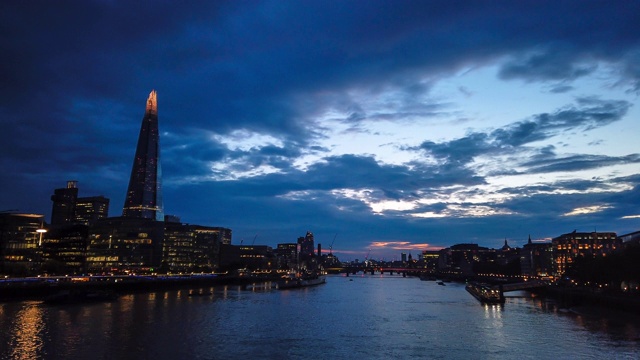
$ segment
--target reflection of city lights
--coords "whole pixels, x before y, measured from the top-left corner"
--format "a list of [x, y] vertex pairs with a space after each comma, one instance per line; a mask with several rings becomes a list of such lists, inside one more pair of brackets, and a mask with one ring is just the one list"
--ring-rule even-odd
[[17, 314], [12, 332], [13, 336], [12, 341], [14, 345], [11, 358], [16, 358], [33, 359], [41, 357], [41, 352], [43, 345], [41, 336], [39, 336], [44, 327], [43, 316], [43, 311], [40, 307], [28, 305]]

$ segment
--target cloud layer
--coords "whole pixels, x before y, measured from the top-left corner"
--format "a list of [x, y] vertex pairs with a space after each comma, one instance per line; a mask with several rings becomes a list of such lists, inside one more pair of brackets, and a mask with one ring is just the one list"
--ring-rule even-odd
[[380, 256], [393, 257], [400, 247], [416, 252], [426, 244], [435, 248], [463, 241], [498, 247], [506, 236], [519, 246], [529, 234], [543, 239], [576, 229], [628, 232], [638, 230], [638, 153], [633, 135], [639, 133], [637, 99], [640, 88], [640, 2], [505, 1], [368, 1], [230, 2], [192, 1], [185, 4], [88, 1], [0, 3], [0, 79], [1, 175], [0, 210], [15, 209], [49, 214], [51, 192], [71, 179], [79, 180], [81, 195], [104, 195], [111, 198], [111, 215], [120, 214], [146, 95], [152, 88], [158, 91], [166, 212], [181, 216], [185, 222], [232, 227], [236, 240], [255, 237], [267, 245], [292, 241], [310, 229], [325, 244], [338, 234], [334, 251], [352, 255], [374, 247]]

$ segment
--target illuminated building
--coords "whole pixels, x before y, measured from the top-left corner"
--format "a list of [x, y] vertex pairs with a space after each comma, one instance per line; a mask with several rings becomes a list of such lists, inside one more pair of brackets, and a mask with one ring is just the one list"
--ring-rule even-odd
[[42, 251], [42, 272], [53, 275], [72, 274], [77, 274], [84, 273], [89, 226], [78, 224], [51, 229], [47, 234], [46, 239], [43, 240]]
[[218, 227], [211, 227], [178, 223], [174, 222], [166, 222], [165, 227], [163, 250], [163, 270], [174, 272], [210, 272], [216, 269], [219, 264], [219, 257], [221, 240], [225, 233], [230, 233], [232, 230]]
[[95, 272], [131, 271], [143, 272], [152, 271], [161, 266], [164, 234], [164, 218], [161, 191], [161, 175], [158, 125], [157, 96], [156, 91], [151, 91], [147, 100], [132, 167], [130, 179], [123, 210], [122, 217], [104, 218], [97, 220], [90, 230], [86, 262], [88, 271]]
[[14, 213], [0, 213], [0, 273], [21, 276], [33, 274], [39, 270], [42, 242], [44, 230], [44, 215], [38, 214]]
[[252, 270], [266, 270], [272, 268], [273, 264], [273, 250], [270, 246], [262, 245], [238, 245], [222, 244], [220, 248], [220, 265], [222, 269], [237, 269], [246, 268]]
[[298, 244], [294, 243], [282, 243], [277, 245], [275, 252], [278, 264], [278, 268], [294, 268], [297, 263], [297, 252]]
[[223, 244], [230, 245], [232, 240], [232, 230], [228, 228], [220, 227], [212, 227], [211, 229], [218, 231], [219, 237], [221, 244]]
[[525, 276], [540, 277], [550, 276], [554, 272], [553, 263], [553, 248], [551, 242], [532, 242], [531, 238], [529, 235], [528, 243], [523, 246], [520, 255], [521, 274]]
[[314, 257], [315, 253], [314, 239], [314, 235], [308, 231], [305, 236], [298, 238], [298, 243], [300, 246], [299, 255], [301, 260], [305, 260]]
[[438, 259], [440, 255], [440, 251], [436, 250], [424, 250], [421, 254], [421, 259], [424, 264], [424, 267], [429, 270], [434, 271], [436, 270], [438, 262]]
[[562, 235], [552, 239], [552, 247], [553, 247], [555, 271], [554, 276], [559, 277], [563, 275], [570, 265], [574, 262], [577, 257], [588, 257], [593, 258], [601, 256], [605, 256], [622, 247], [622, 240], [613, 232], [601, 232], [581, 233], [575, 232]]
[[86, 262], [87, 271], [95, 273], [128, 271], [141, 272], [153, 271], [161, 266], [162, 258], [162, 242], [164, 235], [164, 222], [141, 218], [112, 217], [99, 220], [90, 228]]
[[447, 248], [443, 249], [439, 251], [438, 264], [438, 271], [460, 275], [473, 275], [474, 271], [473, 268], [474, 264], [495, 262], [496, 256], [496, 251], [485, 247], [481, 247], [477, 244], [457, 244]]
[[85, 197], [78, 197], [78, 192], [77, 181], [68, 181], [66, 188], [55, 189], [51, 199], [53, 202], [51, 220], [51, 226], [57, 228], [76, 224], [91, 225], [99, 219], [108, 217], [109, 203], [109, 199], [103, 196]]
[[123, 208], [123, 217], [151, 219], [158, 221], [164, 221], [162, 197], [161, 192], [161, 172], [157, 104], [157, 95], [154, 89], [149, 95], [140, 131], [125, 202]]
[[91, 225], [100, 219], [108, 217], [109, 203], [109, 199], [103, 196], [96, 196], [92, 197], [86, 197], [78, 198], [75, 205], [75, 224]]

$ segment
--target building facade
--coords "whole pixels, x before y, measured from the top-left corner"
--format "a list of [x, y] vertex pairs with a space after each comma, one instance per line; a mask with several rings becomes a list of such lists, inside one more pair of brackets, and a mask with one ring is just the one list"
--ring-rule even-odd
[[310, 231], [307, 231], [306, 236], [298, 238], [298, 245], [300, 246], [299, 251], [300, 260], [302, 261], [307, 260], [314, 257], [315, 253], [314, 236]]
[[552, 239], [552, 245], [554, 256], [554, 276], [561, 277], [576, 259], [581, 256], [595, 258], [593, 257], [605, 256], [621, 248], [622, 244], [622, 240], [613, 232], [592, 232], [590, 233], [573, 231], [575, 232], [564, 234]]
[[125, 271], [143, 273], [154, 272], [161, 266], [162, 258], [162, 246], [164, 235], [164, 222], [156, 221], [152, 219], [117, 217], [110, 217], [99, 221], [90, 228], [87, 251], [86, 266], [88, 272], [95, 273], [112, 273]]
[[109, 199], [103, 196], [83, 197], [78, 197], [78, 192], [77, 181], [73, 180], [67, 182], [67, 188], [54, 189], [54, 195], [50, 196], [53, 202], [51, 220], [51, 227], [56, 228], [78, 224], [87, 225], [91, 225], [100, 219], [108, 217], [109, 205]]
[[157, 99], [156, 91], [151, 91], [148, 97], [140, 130], [129, 183], [123, 207], [122, 217], [104, 218], [97, 221], [90, 229], [86, 262], [87, 271], [96, 273], [127, 272], [153, 272], [159, 270], [162, 263], [165, 224], [161, 191], [161, 175]]
[[158, 221], [164, 221], [163, 206], [161, 192], [161, 176], [160, 153], [158, 122], [157, 95], [154, 89], [149, 95], [144, 116], [142, 122], [131, 172], [130, 180], [122, 213], [123, 217], [152, 219]]
[[97, 222], [97, 221], [108, 217], [109, 203], [110, 203], [109, 199], [103, 196], [94, 196], [92, 197], [82, 197], [77, 199], [75, 206], [75, 223], [89, 226]]
[[67, 182], [66, 188], [55, 189], [51, 199], [53, 203], [51, 217], [51, 226], [62, 226], [70, 224], [75, 220], [75, 208], [78, 196], [77, 181], [72, 180]]
[[73, 274], [80, 274], [85, 273], [85, 267], [86, 253], [88, 242], [89, 226], [81, 224], [75, 224], [62, 227], [54, 228], [48, 231], [42, 245], [42, 272], [46, 274], [56, 275]]
[[32, 275], [39, 272], [41, 260], [43, 236], [45, 232], [44, 227], [44, 215], [39, 214], [17, 213], [0, 213], [0, 274], [21, 276]]
[[178, 223], [174, 222], [166, 222], [164, 232], [163, 255], [163, 260], [162, 269], [171, 272], [210, 272], [216, 270], [219, 266], [220, 247], [222, 243], [222, 238], [226, 233], [230, 233], [230, 229]]
[[553, 248], [551, 242], [532, 242], [531, 237], [529, 237], [527, 243], [522, 248], [520, 255], [521, 275], [529, 277], [546, 277], [550, 276], [554, 273], [553, 260]]

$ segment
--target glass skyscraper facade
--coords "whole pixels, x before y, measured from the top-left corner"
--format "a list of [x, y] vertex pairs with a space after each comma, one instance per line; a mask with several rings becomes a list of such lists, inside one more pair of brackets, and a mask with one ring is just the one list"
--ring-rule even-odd
[[163, 206], [161, 192], [161, 174], [158, 121], [157, 104], [157, 95], [154, 89], [147, 98], [146, 110], [143, 118], [135, 155], [132, 168], [130, 180], [123, 209], [123, 217], [152, 219], [158, 221], [164, 221]]

